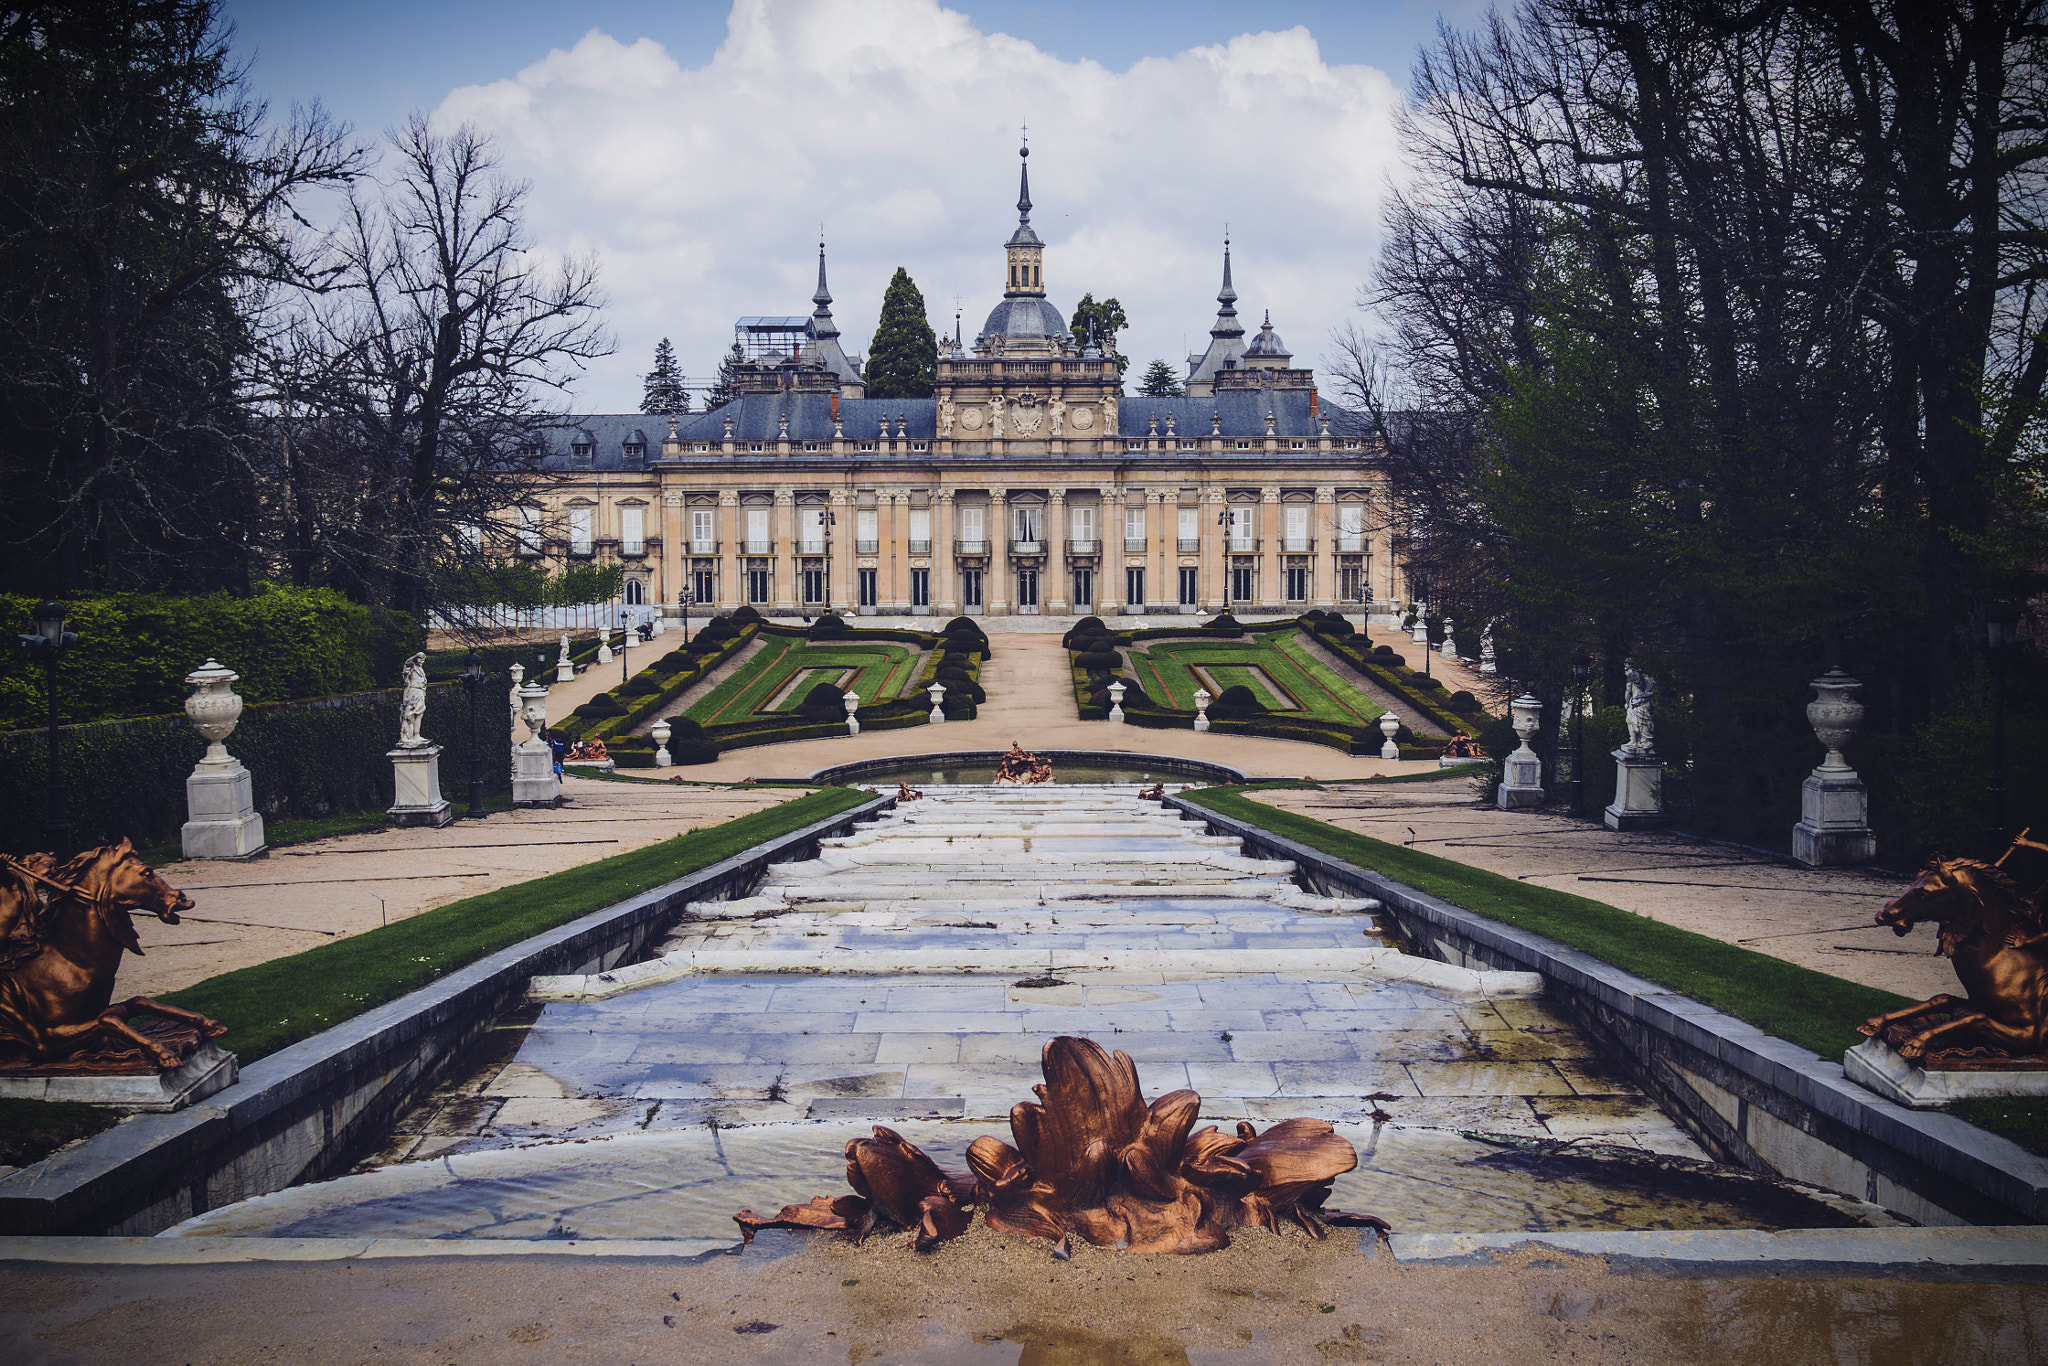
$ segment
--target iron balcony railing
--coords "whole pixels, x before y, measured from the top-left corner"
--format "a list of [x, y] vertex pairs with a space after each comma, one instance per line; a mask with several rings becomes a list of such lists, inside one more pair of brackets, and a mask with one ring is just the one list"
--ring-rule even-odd
[[1229, 550], [1233, 553], [1254, 553], [1260, 548], [1261, 540], [1256, 537], [1248, 538], [1232, 538], [1229, 543]]
[[879, 541], [875, 539], [856, 540], [855, 546], [857, 554], [876, 554], [879, 550]]
[[1072, 539], [1069, 543], [1069, 552], [1078, 555], [1091, 555], [1099, 553], [1100, 549], [1099, 541], [1092, 539]]
[[1300, 537], [1285, 537], [1282, 545], [1283, 551], [1293, 553], [1306, 553], [1312, 551], [1314, 547], [1314, 538]]
[[1148, 547], [1148, 540], [1144, 537], [1133, 537], [1127, 536], [1124, 540], [1124, 549], [1126, 553], [1143, 553]]
[[810, 555], [821, 555], [825, 553], [826, 543], [823, 539], [804, 539], [799, 544], [798, 553]]
[[931, 553], [931, 540], [913, 540], [908, 541], [909, 553], [916, 555], [923, 555]]
[[1043, 542], [1038, 540], [1020, 540], [1011, 541], [1012, 553], [1023, 555], [1040, 555], [1044, 553], [1045, 547]]
[[743, 553], [750, 555], [761, 556], [773, 554], [773, 540], [748, 540], [743, 542]]
[[701, 556], [717, 555], [720, 543], [716, 540], [691, 540], [689, 544], [689, 554]]
[[622, 543], [622, 555], [633, 558], [644, 557], [646, 550], [646, 544], [644, 540], [630, 540]]
[[1366, 538], [1361, 534], [1341, 534], [1337, 537], [1336, 548], [1341, 552], [1363, 552], [1367, 547]]
[[1179, 553], [1193, 553], [1198, 551], [1200, 547], [1200, 538], [1180, 538], [1177, 542], [1177, 549]]
[[982, 540], [976, 540], [956, 539], [955, 546], [956, 554], [980, 556], [989, 554], [989, 542]]

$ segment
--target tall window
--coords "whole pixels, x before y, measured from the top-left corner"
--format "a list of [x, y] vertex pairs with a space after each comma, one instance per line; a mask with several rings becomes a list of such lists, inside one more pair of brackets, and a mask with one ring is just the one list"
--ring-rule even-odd
[[910, 573], [911, 605], [917, 608], [930, 608], [930, 571], [926, 569], [912, 569]]
[[962, 542], [979, 543], [984, 542], [985, 514], [987, 509], [978, 505], [968, 505], [959, 508], [960, 525], [959, 538]]
[[1230, 571], [1231, 577], [1231, 599], [1234, 604], [1245, 604], [1252, 601], [1256, 593], [1256, 572], [1255, 561], [1242, 561], [1233, 564]]
[[691, 537], [693, 553], [712, 553], [715, 542], [715, 509], [696, 509], [691, 512]]
[[1286, 580], [1285, 584], [1287, 600], [1291, 602], [1305, 602], [1309, 595], [1309, 585], [1310, 571], [1305, 560], [1290, 559], [1286, 567]]
[[1338, 505], [1339, 550], [1363, 550], [1365, 506], [1356, 503]]
[[1126, 569], [1126, 579], [1125, 602], [1129, 606], [1142, 608], [1145, 602], [1145, 572], [1143, 568], [1131, 567]]
[[569, 507], [569, 525], [570, 553], [578, 555], [588, 555], [592, 553], [592, 546], [595, 508], [587, 504]]
[[822, 567], [811, 567], [807, 564], [802, 573], [803, 601], [806, 606], [823, 605], [826, 600], [826, 576]]
[[517, 534], [518, 553], [529, 555], [539, 554], [541, 550], [543, 513], [539, 507], [522, 506], [517, 509], [518, 526]]
[[977, 568], [967, 568], [959, 570], [962, 595], [963, 610], [968, 608], [979, 609], [983, 604], [983, 587], [984, 571]]
[[623, 598], [626, 605], [633, 606], [645, 605], [645, 590], [643, 582], [636, 578], [628, 578], [623, 585]]
[[630, 557], [645, 554], [644, 509], [636, 506], [620, 508], [622, 553]]
[[1145, 507], [1141, 504], [1126, 507], [1124, 516], [1125, 538], [1128, 547], [1134, 543], [1141, 549], [1146, 539]]
[[1256, 548], [1255, 529], [1256, 505], [1234, 505], [1229, 509], [1231, 549], [1241, 551], [1249, 551]]
[[1073, 591], [1072, 609], [1077, 613], [1093, 605], [1094, 597], [1094, 570], [1086, 568], [1077, 568], [1072, 571]]
[[699, 565], [692, 570], [692, 594], [697, 603], [709, 606], [715, 604], [717, 599], [715, 569], [709, 565]]
[[747, 573], [748, 587], [748, 603], [755, 605], [769, 604], [772, 595], [771, 572], [766, 561], [750, 561]]
[[1198, 570], [1193, 567], [1181, 567], [1178, 573], [1178, 603], [1185, 607], [1197, 606], [1197, 584]]
[[1040, 507], [1031, 505], [1022, 505], [1014, 508], [1015, 540], [1021, 542], [1034, 543], [1042, 541], [1043, 512]]
[[861, 553], [875, 553], [879, 543], [879, 521], [877, 509], [859, 509], [856, 513], [856, 532], [857, 550]]
[[874, 569], [858, 569], [858, 606], [869, 608], [877, 606], [878, 597], [877, 584], [878, 571]]
[[1177, 511], [1177, 536], [1181, 549], [1186, 550], [1194, 548], [1199, 539], [1199, 523], [1200, 509], [1196, 507], [1180, 507]]
[[827, 509], [814, 507], [799, 509], [799, 523], [802, 550], [807, 553], [819, 553], [824, 549], [826, 526]]
[[760, 553], [766, 550], [771, 543], [770, 526], [771, 509], [764, 507], [746, 509], [746, 538], [748, 549]]
[[1096, 541], [1096, 508], [1091, 505], [1075, 506], [1071, 511], [1073, 524], [1072, 537], [1075, 541], [1090, 543]]
[[1354, 603], [1363, 601], [1362, 593], [1365, 585], [1363, 565], [1360, 557], [1352, 556], [1341, 560], [1338, 575], [1338, 599], [1340, 603]]
[[931, 512], [929, 508], [912, 508], [909, 514], [909, 531], [910, 549], [912, 553], [929, 553], [931, 540]]
[[1309, 544], [1310, 532], [1309, 528], [1311, 507], [1305, 504], [1293, 504], [1285, 507], [1285, 549], [1297, 551], [1307, 550]]

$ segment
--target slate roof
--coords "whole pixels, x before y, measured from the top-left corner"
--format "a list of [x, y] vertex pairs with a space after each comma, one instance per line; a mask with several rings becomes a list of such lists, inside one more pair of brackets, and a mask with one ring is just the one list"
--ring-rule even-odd
[[1021, 298], [1005, 299], [988, 316], [980, 335], [1020, 339], [1033, 338], [1070, 338], [1070, 333], [1065, 320], [1057, 308], [1042, 298]]

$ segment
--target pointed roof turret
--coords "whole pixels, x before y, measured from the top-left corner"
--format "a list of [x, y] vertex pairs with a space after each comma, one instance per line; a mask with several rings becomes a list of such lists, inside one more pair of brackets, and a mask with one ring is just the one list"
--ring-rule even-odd
[[812, 318], [811, 335], [817, 338], [836, 337], [840, 334], [832, 317], [829, 306], [832, 300], [827, 283], [825, 244], [821, 237], [819, 247], [817, 288], [812, 299], [815, 306]]
[[1272, 326], [1268, 309], [1260, 332], [1243, 354], [1247, 360], [1259, 359], [1274, 362], [1284, 362], [1291, 359], [1291, 354]]
[[1218, 339], [1242, 337], [1244, 329], [1238, 321], [1234, 305], [1238, 296], [1233, 286], [1230, 244], [1227, 235], [1225, 240], [1222, 284], [1218, 295], [1219, 311], [1215, 322], [1210, 331], [1211, 336]]
[[1030, 225], [1029, 216], [1032, 207], [1028, 184], [1028, 162], [1029, 150], [1028, 144], [1020, 146], [1020, 197], [1017, 203], [1019, 214], [1019, 225], [1006, 245], [1012, 247], [1025, 245], [1042, 246], [1042, 242]]
[[1245, 354], [1244, 329], [1237, 316], [1235, 305], [1238, 296], [1233, 283], [1230, 238], [1226, 230], [1222, 282], [1217, 298], [1219, 311], [1210, 331], [1211, 341], [1202, 356], [1190, 358], [1190, 371], [1185, 383], [1188, 396], [1203, 397], [1214, 393], [1214, 378], [1219, 372], [1237, 368], [1240, 358]]

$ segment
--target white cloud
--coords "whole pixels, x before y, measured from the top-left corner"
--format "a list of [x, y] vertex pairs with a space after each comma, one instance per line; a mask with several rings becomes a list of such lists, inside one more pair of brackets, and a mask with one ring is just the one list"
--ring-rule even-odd
[[968, 339], [1000, 297], [1004, 242], [1015, 223], [1017, 121], [1031, 123], [1033, 223], [1046, 242], [1048, 296], [1066, 312], [1083, 292], [1117, 295], [1133, 322], [1122, 344], [1137, 364], [1202, 348], [1213, 313], [1224, 221], [1233, 234], [1240, 316], [1254, 329], [1266, 307], [1303, 364], [1316, 362], [1331, 328], [1348, 320], [1377, 241], [1380, 205], [1397, 164], [1393, 83], [1376, 67], [1326, 65], [1307, 29], [1260, 33], [1139, 62], [1120, 74], [1091, 61], [1065, 62], [1009, 35], [987, 33], [931, 0], [735, 0], [726, 41], [704, 67], [685, 70], [652, 38], [624, 41], [597, 29], [503, 81], [454, 90], [435, 113], [440, 122], [472, 121], [496, 134], [509, 171], [534, 182], [529, 221], [542, 248], [598, 253], [621, 350], [592, 371], [575, 398], [585, 410], [631, 410], [655, 341], [669, 335], [692, 377], [708, 375], [740, 314], [809, 312], [818, 223], [825, 224], [836, 315], [850, 351], [864, 351], [888, 277], [901, 264], [923, 289], [935, 326], [949, 332], [957, 293]]

